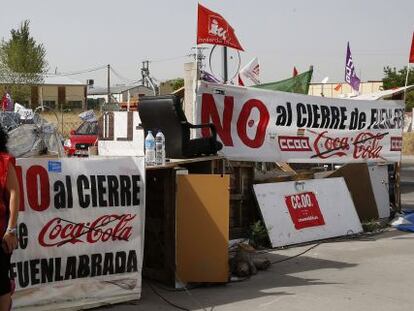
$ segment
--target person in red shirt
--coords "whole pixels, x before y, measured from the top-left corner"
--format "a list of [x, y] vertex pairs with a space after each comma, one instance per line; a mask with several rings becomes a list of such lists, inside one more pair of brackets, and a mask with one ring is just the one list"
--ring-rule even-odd
[[20, 191], [15, 169], [15, 160], [7, 151], [7, 133], [0, 127], [0, 239], [1, 243], [0, 248], [0, 311], [7, 311], [11, 309], [11, 301], [12, 283], [10, 277], [10, 261], [13, 250], [17, 248], [17, 239], [16, 230], [19, 205]]
[[6, 91], [3, 95], [2, 99], [1, 100], [1, 107], [3, 112], [7, 110], [8, 102], [7, 94]]

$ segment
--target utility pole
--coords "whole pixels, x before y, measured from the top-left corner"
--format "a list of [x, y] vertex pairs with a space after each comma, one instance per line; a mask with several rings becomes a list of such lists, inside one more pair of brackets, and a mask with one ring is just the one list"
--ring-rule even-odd
[[142, 62], [141, 72], [142, 80], [144, 86], [148, 87], [148, 82], [147, 78], [149, 75], [149, 61], [147, 60]]
[[110, 84], [110, 64], [108, 64], [107, 67], [107, 94], [108, 98], [107, 103], [109, 104], [111, 103], [111, 99]]
[[142, 84], [146, 87], [150, 87], [153, 91], [154, 96], [158, 95], [157, 94], [157, 88], [153, 80], [150, 75], [149, 64], [150, 62], [147, 60], [142, 62], [141, 72], [142, 80]]
[[191, 48], [196, 50], [194, 54], [190, 54], [189, 56], [193, 56], [195, 61], [196, 61], [197, 67], [197, 80], [201, 79], [200, 78], [201, 72], [204, 66], [204, 61], [206, 57], [204, 56], [203, 51], [204, 50], [208, 49], [205, 47], [196, 46], [196, 47]]

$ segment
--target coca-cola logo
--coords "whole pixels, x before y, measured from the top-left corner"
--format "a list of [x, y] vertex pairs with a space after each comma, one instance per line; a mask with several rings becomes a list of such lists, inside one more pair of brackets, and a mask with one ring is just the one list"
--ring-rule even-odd
[[314, 149], [316, 152], [316, 156], [323, 159], [326, 159], [334, 156], [339, 157], [346, 156], [347, 152], [350, 148], [348, 141], [349, 141], [349, 137], [330, 137], [326, 135], [329, 131], [324, 131], [318, 135], [314, 142]]
[[325, 159], [332, 157], [342, 157], [347, 155], [351, 151], [354, 159], [377, 159], [381, 157], [380, 153], [383, 147], [380, 142], [386, 134], [376, 134], [369, 132], [363, 132], [358, 134], [355, 138], [345, 137], [330, 137], [326, 135], [329, 131], [324, 131], [318, 135], [314, 142], [314, 148], [316, 152], [316, 156], [320, 158]]
[[385, 135], [383, 134], [375, 134], [368, 132], [364, 132], [357, 135], [355, 139], [354, 146], [354, 150], [353, 155], [354, 159], [376, 159], [380, 158], [380, 153], [383, 147], [379, 143]]
[[128, 241], [132, 234], [132, 222], [136, 215], [137, 214], [123, 214], [121, 215], [111, 214], [100, 216], [94, 221], [83, 223], [77, 223], [62, 219], [58, 217], [50, 220], [41, 230], [38, 237], [39, 244], [44, 247], [62, 246], [67, 243], [75, 244], [78, 243], [88, 243], [93, 244], [99, 242], [103, 242], [119, 240]]

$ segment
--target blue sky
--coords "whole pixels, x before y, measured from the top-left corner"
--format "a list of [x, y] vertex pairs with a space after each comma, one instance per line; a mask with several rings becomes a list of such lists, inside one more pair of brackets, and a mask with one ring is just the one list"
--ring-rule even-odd
[[[314, 81], [318, 82], [328, 75], [331, 82], [343, 81], [346, 44], [349, 39], [357, 72], [364, 81], [382, 79], [383, 67], [387, 65], [399, 67], [406, 65], [414, 26], [414, 0], [388, 1], [364, 1], [350, 0], [346, 1], [298, 0], [285, 1], [265, 0], [250, 1], [238, 0], [205, 0], [200, 3], [224, 16], [233, 27], [246, 52], [242, 53], [242, 65], [257, 55], [261, 64], [262, 81], [268, 82], [290, 77], [294, 65], [301, 72], [314, 65]], [[183, 62], [190, 60], [186, 55], [190, 54], [196, 38], [197, 1], [189, 0], [170, 1], [166, 0], [143, 1], [139, 0], [120, 0], [116, 1], [80, 0], [63, 1], [51, 0], [34, 1], [26, 0], [7, 1], [7, 9], [0, 12], [0, 37], [8, 40], [10, 28], [15, 28], [25, 19], [30, 19], [33, 36], [45, 46], [51, 72], [57, 67], [60, 72], [75, 71], [110, 64], [123, 76], [133, 80], [139, 79], [139, 63], [146, 59], [155, 61], [151, 65], [152, 74], [159, 80], [183, 76]], [[94, 78], [98, 84], [105, 84], [105, 70], [73, 77], [79, 80]], [[114, 83], [123, 81], [113, 76]]]

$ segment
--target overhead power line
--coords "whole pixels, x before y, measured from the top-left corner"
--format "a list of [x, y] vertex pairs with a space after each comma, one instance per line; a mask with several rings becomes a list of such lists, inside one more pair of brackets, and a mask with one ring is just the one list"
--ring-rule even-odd
[[152, 63], [164, 62], [171, 61], [181, 59], [192, 56], [190, 55], [182, 55], [184, 56], [180, 56], [168, 58], [161, 59], [149, 60], [151, 64]]
[[127, 78], [124, 76], [120, 74], [111, 66], [111, 72], [118, 78], [123, 82], [130, 83], [131, 83], [135, 80]]
[[107, 68], [107, 65], [104, 65], [100, 66], [82, 70], [70, 72], [60, 73], [47, 73], [47, 75], [52, 76], [65, 76], [78, 75], [92, 72], [101, 70]]

